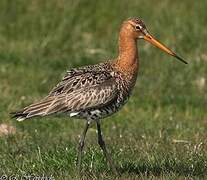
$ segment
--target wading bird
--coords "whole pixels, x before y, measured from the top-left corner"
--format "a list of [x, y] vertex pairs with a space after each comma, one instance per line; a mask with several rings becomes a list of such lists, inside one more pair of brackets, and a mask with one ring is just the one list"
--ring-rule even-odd
[[81, 163], [82, 155], [86, 134], [90, 124], [94, 121], [97, 125], [98, 143], [102, 149], [105, 157], [109, 164], [112, 170], [116, 172], [116, 168], [114, 166], [110, 155], [107, 150], [101, 131], [100, 120], [118, 111], [127, 101], [135, 84], [137, 77], [139, 66], [139, 62], [137, 44], [137, 39], [144, 39], [165, 52], [186, 64], [188, 63], [182, 59], [171, 50], [156, 40], [148, 31], [143, 21], [138, 18], [131, 18], [125, 21], [124, 21], [121, 27], [119, 35], [119, 53], [117, 58], [99, 64], [76, 68], [69, 70], [62, 80], [57, 86], [53, 88], [49, 95], [38, 102], [30, 105], [19, 111], [13, 113], [13, 117], [20, 121], [38, 116], [44, 116], [59, 113], [63, 113], [72, 117], [81, 118], [86, 120], [86, 125], [79, 143], [78, 149], [77, 164], [80, 172], [81, 168]]

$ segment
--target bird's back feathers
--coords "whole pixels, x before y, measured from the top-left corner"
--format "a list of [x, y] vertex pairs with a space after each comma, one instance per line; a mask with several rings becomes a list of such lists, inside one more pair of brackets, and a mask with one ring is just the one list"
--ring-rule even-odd
[[[19, 121], [36, 116], [43, 116], [55, 113], [60, 113], [64, 112], [75, 113], [88, 109], [96, 107], [100, 107], [105, 105], [113, 100], [117, 95], [117, 88], [114, 77], [110, 74], [110, 69], [105, 67], [101, 68], [102, 67], [96, 65], [94, 66], [89, 66], [69, 71], [59, 84], [49, 93], [49, 95], [40, 101], [29, 106], [19, 111], [13, 113], [13, 117], [17, 118]], [[107, 65], [102, 63], [101, 66], [105, 66]]]

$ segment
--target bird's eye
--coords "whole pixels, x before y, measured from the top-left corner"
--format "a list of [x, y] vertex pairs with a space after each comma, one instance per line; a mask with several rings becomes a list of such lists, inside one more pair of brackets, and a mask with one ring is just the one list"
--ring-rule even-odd
[[136, 25], [135, 28], [136, 30], [140, 30], [141, 28], [141, 26], [140, 25]]

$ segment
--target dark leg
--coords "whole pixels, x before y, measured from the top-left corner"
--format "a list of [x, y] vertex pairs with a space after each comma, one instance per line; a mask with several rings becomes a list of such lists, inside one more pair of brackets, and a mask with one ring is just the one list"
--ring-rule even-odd
[[86, 135], [88, 129], [90, 124], [90, 121], [88, 121], [87, 120], [86, 125], [84, 129], [83, 133], [80, 139], [78, 147], [78, 151], [77, 164], [79, 172], [80, 173], [81, 172], [81, 168], [82, 154], [83, 149]]
[[104, 155], [112, 170], [115, 174], [118, 174], [116, 169], [111, 158], [111, 156], [107, 151], [105, 143], [103, 139], [100, 125], [99, 121], [97, 121], [96, 124], [97, 124], [98, 138], [98, 143], [103, 151]]

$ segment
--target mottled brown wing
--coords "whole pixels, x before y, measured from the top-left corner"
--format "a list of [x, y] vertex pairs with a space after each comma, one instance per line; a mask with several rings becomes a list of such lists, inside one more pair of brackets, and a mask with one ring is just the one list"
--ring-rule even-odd
[[[52, 90], [49, 94], [49, 96], [55, 96], [64, 93], [69, 93], [77, 90], [82, 88], [89, 87], [101, 84], [108, 80], [110, 80], [112, 77], [110, 73], [106, 71], [106, 70], [110, 69], [104, 66], [107, 66], [103, 63], [99, 65], [101, 66], [94, 65], [92, 66], [87, 66], [79, 68], [73, 69], [67, 72], [67, 73], [59, 84], [54, 88]], [[103, 69], [100, 68], [102, 67]]]
[[53, 96], [54, 98], [53, 102], [50, 105], [45, 111], [46, 114], [51, 114], [51, 113], [67, 111], [72, 112], [77, 112], [91, 108], [103, 106], [107, 104], [117, 97], [117, 87], [114, 80], [110, 79], [101, 84], [82, 88], [74, 90], [71, 92], [67, 93], [63, 93], [59, 95], [55, 96]]
[[70, 112], [77, 112], [91, 108], [103, 106], [112, 101], [117, 95], [117, 88], [115, 80], [109, 73], [104, 71], [98, 72], [90, 71], [92, 72], [81, 72], [77, 73], [72, 76], [65, 76], [61, 82], [52, 90], [48, 96], [39, 102], [31, 105], [18, 112], [15, 113], [14, 117], [16, 117], [20, 120], [22, 120], [36, 116], [41, 116], [48, 115], [54, 113], [69, 111]]

